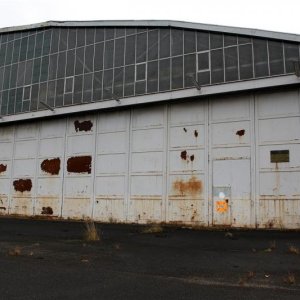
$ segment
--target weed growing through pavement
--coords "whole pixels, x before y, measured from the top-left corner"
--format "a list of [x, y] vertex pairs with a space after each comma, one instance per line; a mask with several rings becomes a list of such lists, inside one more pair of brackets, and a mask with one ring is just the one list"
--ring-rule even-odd
[[292, 285], [296, 283], [296, 280], [294, 274], [290, 273], [288, 273], [288, 275], [283, 278], [283, 281], [287, 284]]
[[159, 233], [163, 232], [163, 227], [161, 225], [157, 224], [154, 224], [146, 228], [141, 232], [143, 233]]
[[21, 254], [21, 247], [17, 246], [13, 247], [15, 248], [9, 249], [8, 254], [8, 255], [13, 256], [20, 256]]
[[95, 223], [92, 221], [89, 220], [85, 222], [85, 226], [84, 239], [87, 241], [98, 241], [100, 240], [100, 236], [97, 230]]
[[293, 245], [289, 245], [288, 250], [289, 253], [299, 255], [300, 253], [300, 249], [296, 247]]

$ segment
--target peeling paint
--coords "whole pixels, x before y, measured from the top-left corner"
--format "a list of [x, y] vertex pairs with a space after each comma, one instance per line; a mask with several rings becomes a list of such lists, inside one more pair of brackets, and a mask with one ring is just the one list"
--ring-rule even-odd
[[240, 137], [245, 135], [245, 130], [243, 129], [239, 130], [236, 132], [236, 135], [240, 136]]
[[86, 173], [91, 174], [91, 167], [92, 157], [90, 156], [78, 156], [76, 157], [72, 157], [68, 159], [67, 164], [67, 171], [73, 173]]
[[7, 168], [7, 165], [1, 164], [0, 165], [0, 174], [6, 172]]
[[173, 188], [176, 193], [180, 193], [180, 195], [191, 195], [195, 196], [197, 194], [201, 194], [202, 192], [202, 181], [201, 181], [194, 176], [193, 176], [187, 181], [186, 181], [179, 179], [174, 182], [173, 183]]
[[59, 158], [55, 158], [53, 159], [48, 159], [44, 160], [41, 164], [41, 168], [43, 171], [52, 175], [58, 175], [60, 170], [60, 160]]
[[195, 157], [194, 154], [190, 156], [190, 160], [193, 162]]
[[77, 132], [80, 131], [86, 131], [84, 132], [91, 131], [92, 126], [93, 128], [93, 124], [90, 120], [86, 121], [83, 121], [81, 122], [77, 120], [75, 121], [74, 122], [75, 131]]
[[15, 191], [21, 192], [22, 193], [26, 191], [30, 192], [32, 188], [32, 183], [31, 179], [19, 179], [14, 181], [13, 180], [13, 184]]
[[48, 206], [49, 207], [42, 207], [42, 209], [41, 214], [46, 215], [52, 215], [53, 213], [53, 209], [52, 208]]

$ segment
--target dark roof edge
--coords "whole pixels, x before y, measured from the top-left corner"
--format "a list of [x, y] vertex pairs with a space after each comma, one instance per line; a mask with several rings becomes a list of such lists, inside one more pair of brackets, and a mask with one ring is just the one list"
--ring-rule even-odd
[[74, 27], [97, 26], [101, 27], [120, 26], [132, 27], [133, 26], [160, 27], [172, 27], [190, 29], [201, 30], [234, 34], [246, 35], [267, 38], [285, 40], [291, 41], [300, 42], [300, 35], [296, 34], [277, 32], [270, 31], [257, 29], [245, 28], [226, 26], [205, 24], [180, 21], [162, 20], [103, 20], [99, 21], [95, 20], [96, 21], [50, 21], [39, 23], [27, 25], [1, 28], [0, 33], [2, 33], [18, 31], [34, 29], [49, 27]]

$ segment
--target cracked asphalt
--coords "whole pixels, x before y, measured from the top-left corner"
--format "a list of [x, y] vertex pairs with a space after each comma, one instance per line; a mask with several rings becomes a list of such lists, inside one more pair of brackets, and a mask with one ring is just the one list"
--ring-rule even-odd
[[119, 224], [96, 224], [102, 240], [95, 242], [88, 242], [83, 239], [85, 226], [82, 222], [57, 221], [24, 219], [0, 218], [0, 299], [185, 299], [300, 299], [300, 251], [300, 235], [299, 231], [212, 230], [194, 230], [187, 228], [163, 227], [161, 232], [152, 232], [151, 227]]

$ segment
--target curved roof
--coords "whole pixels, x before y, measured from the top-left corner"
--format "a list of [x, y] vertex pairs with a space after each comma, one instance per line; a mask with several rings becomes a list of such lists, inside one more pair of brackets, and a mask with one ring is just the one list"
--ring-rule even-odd
[[18, 31], [28, 30], [49, 27], [119, 27], [169, 27], [189, 29], [209, 31], [217, 32], [221, 32], [231, 34], [236, 34], [260, 37], [265, 38], [277, 39], [298, 42], [300, 42], [300, 35], [287, 33], [277, 32], [255, 29], [226, 26], [197, 23], [179, 21], [165, 20], [96, 20], [94, 21], [50, 21], [22, 26], [8, 27], [0, 29], [0, 33], [4, 33]]

